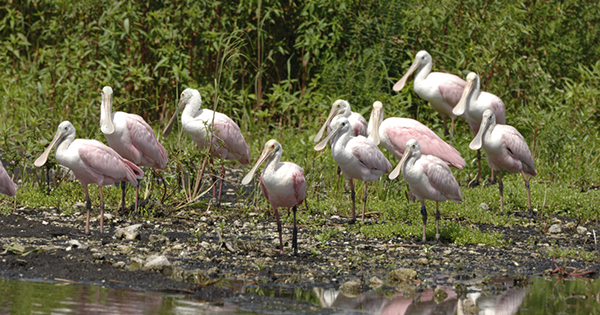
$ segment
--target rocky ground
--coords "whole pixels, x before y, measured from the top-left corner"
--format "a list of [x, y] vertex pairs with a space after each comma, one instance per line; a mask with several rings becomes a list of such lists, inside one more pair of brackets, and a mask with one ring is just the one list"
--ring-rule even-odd
[[[90, 236], [84, 235], [85, 213], [83, 207], [71, 215], [66, 215], [51, 207], [35, 209], [22, 208], [8, 215], [0, 215], [0, 275], [9, 278], [39, 278], [48, 280], [98, 284], [114, 287], [132, 287], [137, 289], [188, 292], [210, 301], [229, 297], [234, 294], [222, 285], [223, 281], [266, 287], [314, 287], [337, 288], [346, 283], [355, 285], [343, 289], [365, 291], [372, 287], [386, 286], [393, 287], [401, 283], [432, 285], [441, 281], [448, 286], [460, 281], [484, 281], [491, 275], [499, 274], [532, 275], [565, 271], [572, 273], [587, 272], [593, 277], [599, 268], [598, 259], [586, 260], [581, 257], [557, 258], [547, 252], [552, 248], [589, 254], [596, 251], [592, 230], [600, 231], [598, 223], [579, 226], [568, 218], [554, 218], [548, 233], [540, 234], [543, 222], [511, 227], [477, 226], [481, 230], [499, 231], [512, 241], [507, 247], [496, 248], [480, 245], [460, 246], [443, 242], [430, 247], [427, 253], [417, 240], [397, 238], [387, 240], [369, 239], [348, 231], [344, 223], [348, 218], [328, 217], [320, 227], [323, 232], [337, 227], [341, 232], [322, 243], [306, 226], [299, 226], [299, 255], [292, 255], [290, 226], [284, 226], [285, 255], [279, 255], [277, 232], [274, 217], [255, 213], [243, 214], [233, 210], [223, 211], [216, 207], [182, 211], [165, 210], [152, 219], [117, 216], [115, 211], [105, 214], [104, 234], [100, 234], [97, 213], [92, 219]], [[372, 218], [365, 224], [381, 224]]]

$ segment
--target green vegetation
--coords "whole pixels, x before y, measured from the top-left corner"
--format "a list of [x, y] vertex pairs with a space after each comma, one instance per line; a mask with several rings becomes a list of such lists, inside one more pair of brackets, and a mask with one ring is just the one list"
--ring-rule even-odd
[[[388, 116], [415, 117], [442, 136], [441, 117], [413, 92], [412, 83], [400, 93], [392, 93], [391, 86], [405, 72], [417, 51], [428, 50], [434, 59], [434, 71], [446, 71], [463, 77], [472, 70], [480, 74], [484, 89], [500, 96], [507, 106], [507, 121], [519, 129], [529, 143], [539, 175], [531, 180], [532, 204], [538, 213], [571, 216], [583, 222], [600, 217], [598, 158], [600, 154], [599, 106], [600, 84], [600, 6], [592, 1], [430, 1], [397, 1], [308, 0], [303, 2], [264, 0], [235, 2], [197, 1], [30, 1], [8, 1], [0, 6], [0, 148], [6, 169], [15, 173], [19, 184], [17, 204], [29, 207], [53, 206], [70, 213], [75, 202], [84, 200], [80, 183], [67, 181], [68, 173], [56, 167], [53, 157], [44, 168], [34, 170], [33, 161], [43, 151], [61, 120], [72, 120], [79, 137], [104, 140], [99, 127], [100, 90], [106, 84], [115, 90], [114, 109], [143, 115], [158, 135], [174, 111], [180, 92], [187, 87], [198, 88], [206, 106], [227, 114], [239, 123], [255, 159], [267, 139], [276, 138], [284, 145], [284, 159], [300, 164], [306, 172], [310, 213], [300, 212], [298, 221], [307, 225], [333, 215], [349, 215], [350, 195], [342, 190], [344, 183], [335, 177], [335, 164], [328, 151], [314, 152], [312, 140], [335, 98], [349, 99], [354, 110], [368, 116], [373, 101], [382, 100]], [[501, 235], [482, 232], [468, 225], [485, 224], [506, 225], [523, 223], [510, 213], [526, 210], [526, 195], [521, 176], [505, 174], [505, 216], [481, 209], [484, 202], [492, 210], [499, 209], [497, 186], [463, 189], [463, 204], [442, 203], [442, 238], [461, 244], [483, 243], [499, 247], [507, 242]], [[370, 186], [368, 211], [379, 217], [381, 224], [363, 227], [361, 231], [366, 237], [419, 237], [421, 225], [417, 204], [407, 202], [408, 189], [402, 180], [383, 180]], [[166, 203], [184, 211], [207, 203], [191, 203], [192, 188], [206, 155], [198, 150], [178, 124], [173, 135], [161, 141], [169, 153], [169, 170], [163, 172], [170, 187]], [[454, 174], [464, 186], [477, 174], [476, 155], [467, 148], [472, 136], [465, 122], [459, 121], [455, 138], [449, 140], [465, 157], [467, 168]], [[239, 190], [238, 197], [265, 212], [270, 207], [261, 195], [246, 196]], [[119, 203], [118, 187], [105, 190], [106, 207], [114, 209]], [[11, 199], [1, 196], [3, 212], [12, 209]], [[337, 233], [318, 232], [324, 243]], [[211, 187], [208, 180], [197, 190], [202, 193]], [[48, 176], [54, 176], [58, 184], [46, 185]], [[96, 206], [98, 198], [96, 189], [89, 189]], [[156, 187], [150, 192], [154, 198], [163, 193]], [[127, 198], [131, 204], [134, 195], [130, 188]], [[433, 219], [427, 233], [434, 233]], [[431, 213], [436, 204], [426, 203]]]

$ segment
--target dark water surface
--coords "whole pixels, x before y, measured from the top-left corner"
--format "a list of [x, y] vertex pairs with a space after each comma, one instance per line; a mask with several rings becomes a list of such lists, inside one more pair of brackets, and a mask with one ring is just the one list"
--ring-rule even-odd
[[[236, 286], [235, 290], [267, 298], [254, 299], [251, 295], [229, 300], [208, 303], [185, 295], [109, 288], [93, 285], [11, 280], [0, 278], [0, 314], [216, 314], [424, 314], [600, 314], [600, 280], [548, 278], [533, 277], [523, 280], [506, 277], [494, 277], [485, 281], [486, 285], [462, 283], [451, 286], [439, 286], [415, 291], [379, 290], [366, 292], [356, 296], [345, 296], [336, 290], [317, 288], [310, 290], [295, 289], [287, 290]], [[292, 299], [306, 303], [291, 303]]]

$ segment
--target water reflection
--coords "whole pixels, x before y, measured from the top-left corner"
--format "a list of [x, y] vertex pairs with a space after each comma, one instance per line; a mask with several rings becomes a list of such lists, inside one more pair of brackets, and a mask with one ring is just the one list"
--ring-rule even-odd
[[[288, 290], [279, 288], [274, 290], [245, 286], [232, 282], [231, 291], [252, 294], [239, 298], [209, 303], [190, 296], [176, 295], [153, 292], [106, 288], [93, 285], [58, 284], [54, 283], [10, 280], [0, 278], [0, 314], [216, 314], [371, 314], [401, 315], [430, 314], [486, 315], [491, 314], [600, 314], [600, 280], [580, 279], [545, 278], [520, 279], [497, 277], [486, 281], [486, 285], [460, 282], [454, 285], [446, 284], [433, 288], [421, 289], [409, 286], [387, 290], [370, 291], [354, 296], [346, 296], [337, 290], [317, 288], [306, 290], [299, 288]], [[287, 303], [291, 300], [301, 301], [304, 303]]]

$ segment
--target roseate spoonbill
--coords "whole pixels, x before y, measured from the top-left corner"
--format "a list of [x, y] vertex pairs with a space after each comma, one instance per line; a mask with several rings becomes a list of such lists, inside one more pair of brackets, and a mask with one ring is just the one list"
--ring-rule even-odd
[[384, 115], [383, 104], [375, 100], [369, 121], [369, 137], [376, 145], [381, 145], [395, 156], [399, 160], [403, 157], [407, 142], [411, 139], [416, 139], [422, 146], [423, 154], [432, 155], [441, 159], [450, 166], [454, 167], [460, 170], [464, 167], [466, 163], [457, 150], [443, 140], [434, 132], [423, 124], [413, 119], [407, 118], [391, 117], [384, 120]]
[[[367, 122], [364, 117], [360, 114], [352, 111], [349, 102], [345, 100], [338, 99], [333, 104], [330, 112], [325, 122], [315, 137], [314, 142], [316, 143], [320, 141], [323, 135], [325, 128], [327, 128], [328, 134], [332, 131], [331, 124], [335, 122], [340, 117], [346, 117], [349, 121], [355, 136], [367, 136]], [[335, 137], [330, 140], [331, 147], [333, 148], [336, 139]], [[339, 165], [337, 168], [337, 177], [339, 178], [341, 171]]]
[[[345, 100], [337, 99], [333, 104], [330, 112], [325, 122], [322, 127], [314, 138], [314, 142], [316, 143], [320, 141], [326, 128], [327, 128], [329, 134], [332, 131], [331, 124], [335, 122], [340, 117], [345, 117], [348, 119], [353, 131], [354, 131], [354, 136], [360, 136], [358, 135], [367, 136], [367, 122], [364, 117], [360, 114], [352, 111], [349, 102]], [[331, 142], [332, 147], [333, 147], [335, 140], [334, 138]]]
[[511, 173], [521, 173], [524, 179], [527, 192], [528, 207], [529, 211], [533, 214], [531, 206], [529, 180], [527, 176], [537, 176], [531, 153], [524, 138], [517, 129], [509, 125], [496, 124], [496, 118], [494, 112], [487, 108], [483, 113], [480, 127], [478, 132], [474, 139], [469, 146], [471, 150], [478, 150], [483, 148], [487, 155], [489, 166], [498, 172], [501, 210], [503, 214], [503, 185], [501, 177], [501, 170], [503, 169]]
[[[475, 72], [470, 72], [467, 76], [466, 85], [460, 100], [454, 108], [453, 113], [457, 116], [465, 116], [466, 119], [474, 136], [478, 133], [481, 123], [483, 112], [487, 109], [491, 109], [494, 113], [496, 117], [496, 123], [501, 124], [506, 124], [506, 114], [505, 105], [499, 97], [493, 94], [480, 90], [480, 78]], [[481, 150], [477, 150], [478, 170], [477, 182], [481, 182]], [[492, 182], [494, 177], [493, 168], [491, 174]]]
[[416, 55], [413, 64], [399, 81], [393, 86], [393, 90], [398, 92], [404, 87], [409, 76], [416, 70], [414, 81], [414, 89], [418, 96], [423, 99], [429, 101], [433, 109], [437, 111], [442, 116], [445, 133], [448, 136], [448, 131], [446, 117], [451, 117], [451, 130], [454, 134], [454, 121], [458, 115], [452, 114], [452, 109], [459, 101], [465, 86], [465, 81], [453, 74], [436, 72], [431, 72], [433, 63], [431, 55], [427, 51], [421, 50]]
[[278, 207], [285, 207], [292, 208], [293, 214], [293, 229], [292, 246], [294, 250], [294, 255], [298, 254], [297, 241], [297, 236], [296, 217], [297, 207], [303, 203], [306, 197], [306, 184], [303, 169], [294, 163], [290, 162], [281, 162], [282, 152], [282, 147], [280, 143], [271, 138], [265, 145], [262, 153], [255, 164], [247, 175], [242, 179], [242, 184], [246, 185], [250, 183], [257, 169], [263, 162], [267, 162], [260, 179], [261, 190], [273, 208], [276, 217], [280, 243], [280, 253], [283, 254], [282, 227], [278, 212]]
[[1, 193], [10, 197], [12, 197], [16, 195], [16, 186], [15, 184], [10, 177], [0, 161], [0, 193]]
[[[224, 114], [207, 109], [200, 109], [202, 102], [201, 94], [196, 89], [186, 88], [181, 94], [177, 109], [167, 126], [163, 132], [164, 137], [169, 135], [178, 112], [183, 109], [181, 120], [184, 130], [189, 133], [194, 143], [202, 150], [210, 145], [211, 154], [216, 157], [228, 160], [237, 160], [243, 165], [249, 165], [251, 158], [249, 148], [241, 132], [239, 127], [234, 121]], [[219, 200], [221, 195], [222, 185], [221, 180], [219, 191]], [[223, 166], [221, 175], [224, 179], [225, 170]], [[213, 188], [213, 197], [215, 197], [215, 191]]]
[[362, 218], [363, 222], [366, 207], [367, 189], [366, 182], [378, 180], [381, 175], [389, 173], [391, 167], [390, 163], [376, 145], [370, 140], [362, 136], [354, 136], [348, 119], [344, 117], [340, 117], [332, 126], [332, 132], [322, 141], [313, 148], [318, 151], [322, 150], [330, 139], [339, 134], [332, 149], [332, 156], [341, 169], [344, 174], [350, 181], [352, 204], [352, 212], [353, 216], [352, 221], [356, 220], [355, 207], [355, 193], [353, 180], [357, 179], [365, 181], [365, 187], [363, 197], [363, 207]]
[[[139, 166], [146, 166], [155, 169], [161, 169], [165, 167], [168, 161], [167, 153], [163, 146], [159, 143], [153, 130], [144, 120], [141, 116], [122, 112], [112, 112], [112, 105], [113, 91], [111, 87], [106, 86], [102, 90], [101, 117], [100, 121], [101, 129], [110, 147], [112, 148], [124, 158], [134, 163]], [[122, 196], [121, 213], [124, 214], [126, 184], [121, 182]], [[135, 212], [137, 215], [137, 210], [139, 191], [139, 185], [136, 186], [135, 205]], [[165, 189], [161, 201], [164, 202], [164, 198], [166, 194], [166, 183], [160, 174]]]
[[89, 235], [89, 220], [90, 216], [91, 202], [88, 191], [88, 185], [94, 183], [99, 186], [100, 202], [100, 233], [103, 233], [103, 225], [104, 201], [102, 191], [102, 186], [111, 184], [121, 181], [127, 181], [137, 187], [139, 179], [143, 178], [143, 171], [133, 163], [123, 158], [113, 149], [96, 140], [80, 139], [75, 139], [76, 132], [74, 126], [68, 121], [63, 121], [58, 127], [57, 131], [52, 141], [40, 157], [38, 157], [34, 163], [35, 167], [40, 167], [44, 165], [48, 157], [50, 152], [56, 144], [55, 158], [59, 164], [70, 169], [83, 185], [86, 197], [86, 207], [87, 211], [85, 233]]
[[440, 217], [439, 206], [439, 202], [449, 200], [459, 203], [462, 201], [462, 193], [458, 184], [446, 162], [435, 156], [431, 155], [422, 155], [420, 146], [418, 140], [412, 139], [407, 142], [405, 151], [399, 164], [389, 175], [389, 179], [395, 179], [401, 170], [404, 178], [408, 184], [412, 192], [421, 203], [421, 212], [423, 220], [423, 232], [422, 241], [426, 243], [426, 232], [427, 212], [424, 201], [426, 198], [436, 202], [436, 241], [439, 241], [439, 221]]

